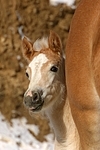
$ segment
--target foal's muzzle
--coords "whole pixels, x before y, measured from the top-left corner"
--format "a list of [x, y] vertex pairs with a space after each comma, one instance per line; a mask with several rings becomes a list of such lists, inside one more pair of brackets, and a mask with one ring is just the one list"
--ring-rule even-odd
[[30, 96], [31, 95], [27, 95], [27, 93], [25, 93], [24, 98], [24, 104], [28, 109], [29, 107], [29, 110], [34, 112], [37, 111], [41, 110], [42, 107], [44, 102], [42, 98], [42, 96], [43, 92], [41, 91], [32, 91], [32, 95]]

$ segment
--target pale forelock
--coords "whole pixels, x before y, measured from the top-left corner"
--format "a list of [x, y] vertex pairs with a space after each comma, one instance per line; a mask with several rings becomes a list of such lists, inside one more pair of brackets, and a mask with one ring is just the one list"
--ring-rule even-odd
[[34, 50], [37, 51], [41, 51], [39, 50], [43, 49], [50, 47], [48, 45], [48, 38], [44, 37], [42, 39], [38, 39], [34, 42], [33, 47]]

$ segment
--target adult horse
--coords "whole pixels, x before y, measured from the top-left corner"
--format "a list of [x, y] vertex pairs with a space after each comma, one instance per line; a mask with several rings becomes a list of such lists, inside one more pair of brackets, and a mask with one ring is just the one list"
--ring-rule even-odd
[[66, 51], [66, 76], [67, 92], [71, 109], [72, 115], [74, 119], [75, 123], [77, 127], [80, 139], [80, 149], [85, 150], [100, 150], [100, 0], [81, 0], [81, 1], [76, 11], [71, 24], [71, 27], [68, 39]]

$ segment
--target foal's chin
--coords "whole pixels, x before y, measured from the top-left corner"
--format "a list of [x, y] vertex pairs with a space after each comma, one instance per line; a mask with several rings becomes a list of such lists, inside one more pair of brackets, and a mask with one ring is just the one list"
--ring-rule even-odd
[[33, 106], [29, 108], [29, 111], [35, 113], [36, 112], [40, 112], [41, 111], [43, 107], [44, 101], [42, 103], [35, 107]]

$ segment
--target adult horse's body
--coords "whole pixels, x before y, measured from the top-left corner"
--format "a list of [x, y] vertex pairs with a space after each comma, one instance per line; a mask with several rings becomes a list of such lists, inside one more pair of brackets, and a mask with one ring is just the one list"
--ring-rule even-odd
[[79, 148], [79, 140], [77, 130], [73, 121], [70, 109], [69, 103], [67, 99], [67, 92], [65, 84], [65, 76], [64, 61], [61, 43], [60, 39], [57, 34], [53, 33], [55, 32], [50, 32], [50, 34], [49, 39], [45, 38], [38, 40], [33, 44], [25, 37], [23, 39], [23, 53], [26, 59], [28, 60], [29, 64], [26, 71], [26, 75], [27, 75], [30, 81], [29, 86], [24, 96], [24, 103], [31, 113], [38, 112], [43, 112], [49, 119], [51, 125], [54, 130], [55, 136], [55, 150], [78, 150]]
[[68, 93], [68, 96], [72, 113], [75, 123], [77, 127], [80, 139], [80, 145], [82, 150], [100, 150], [100, 0], [81, 0], [81, 1], [76, 11], [71, 24], [71, 27], [68, 40], [66, 52], [66, 71], [67, 77], [66, 81]]

